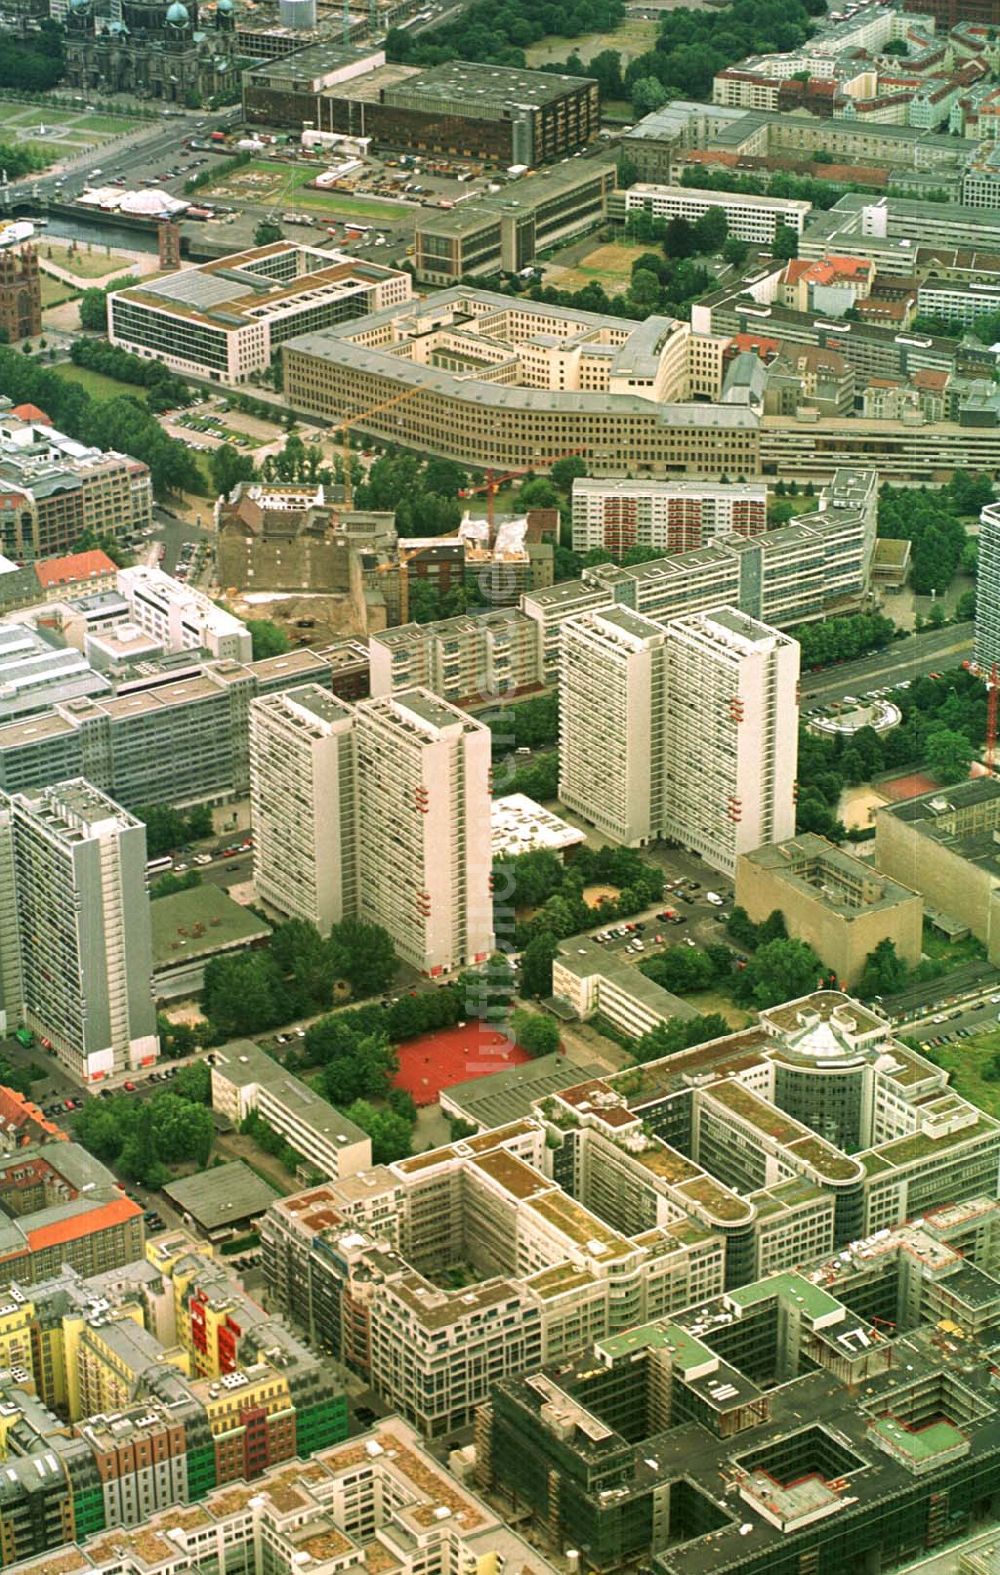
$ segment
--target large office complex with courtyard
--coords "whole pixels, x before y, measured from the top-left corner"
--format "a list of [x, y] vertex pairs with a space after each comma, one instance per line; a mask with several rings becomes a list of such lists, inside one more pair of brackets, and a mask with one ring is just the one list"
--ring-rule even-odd
[[688, 324], [657, 315], [637, 323], [456, 286], [418, 302], [400, 304], [334, 328], [301, 334], [284, 345], [285, 392], [296, 408], [331, 419], [351, 418], [352, 426], [379, 439], [445, 455], [465, 464], [542, 472], [566, 454], [583, 454], [594, 473], [753, 475], [758, 470], [757, 417], [746, 408], [714, 403], [721, 391], [723, 339], [692, 332]]
[[756, 1026], [673, 1056], [525, 1100], [524, 1113], [498, 1128], [277, 1201], [261, 1222], [266, 1277], [272, 1301], [366, 1376], [385, 1400], [430, 1435], [468, 1425], [494, 1382], [579, 1352], [581, 1347], [726, 1293], [739, 1294], [759, 1278], [815, 1262], [944, 1205], [996, 1194], [1000, 1125], [954, 1093], [944, 1072], [894, 1039], [886, 1021], [839, 991], [824, 991], [764, 1012]]
[[110, 341], [138, 355], [157, 358], [176, 372], [193, 374], [226, 384], [240, 384], [266, 369], [279, 346], [291, 337], [401, 303], [410, 297], [410, 277], [404, 272], [354, 258], [282, 241], [129, 286], [108, 296], [108, 329]]

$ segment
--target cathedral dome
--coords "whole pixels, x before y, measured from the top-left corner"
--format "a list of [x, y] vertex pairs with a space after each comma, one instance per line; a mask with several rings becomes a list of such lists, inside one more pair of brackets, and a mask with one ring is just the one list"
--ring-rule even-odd
[[165, 20], [166, 24], [178, 28], [189, 26], [189, 14], [185, 5], [179, 0], [173, 0], [166, 11]]

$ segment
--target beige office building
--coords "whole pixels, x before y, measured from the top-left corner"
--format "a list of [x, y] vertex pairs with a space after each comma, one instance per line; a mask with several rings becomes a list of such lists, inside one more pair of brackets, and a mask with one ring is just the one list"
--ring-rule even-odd
[[491, 736], [488, 727], [423, 688], [413, 688], [359, 703], [356, 716], [360, 840], [358, 877], [360, 918], [386, 927], [401, 958], [426, 974], [437, 975], [483, 961], [492, 949], [490, 790]]
[[258, 898], [279, 913], [311, 922], [324, 934], [344, 918], [353, 917], [357, 909], [357, 784], [353, 709], [315, 683], [258, 698], [250, 707], [250, 765], [252, 822], [255, 840], [255, 881]]
[[733, 876], [738, 855], [794, 835], [798, 728], [799, 644], [787, 635], [731, 607], [677, 618], [668, 623], [666, 700], [668, 716], [663, 833], [699, 853], [712, 867]]
[[560, 675], [560, 800], [618, 843], [636, 847], [657, 835], [661, 821], [666, 714], [664, 696], [666, 634], [662, 625], [620, 606], [569, 619], [562, 625]]
[[689, 324], [655, 314], [639, 324], [461, 286], [290, 339], [283, 348], [285, 394], [296, 409], [335, 421], [349, 419], [354, 429], [380, 440], [445, 455], [464, 465], [545, 472], [562, 456], [582, 454], [592, 474], [744, 476], [758, 474], [758, 417], [748, 409], [719, 402], [725, 337], [694, 332]]
[[864, 972], [868, 955], [884, 940], [892, 941], [901, 960], [914, 967], [921, 956], [923, 907], [921, 896], [816, 834], [803, 833], [789, 840], [742, 855], [737, 862], [735, 900], [754, 922], [761, 922], [777, 909], [783, 913], [789, 934], [810, 944], [825, 966], [833, 970], [842, 989], [854, 987]]

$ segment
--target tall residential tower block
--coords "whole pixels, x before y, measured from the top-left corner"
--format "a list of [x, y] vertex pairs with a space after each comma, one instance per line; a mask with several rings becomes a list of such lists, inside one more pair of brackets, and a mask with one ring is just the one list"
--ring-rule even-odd
[[59, 1059], [74, 1078], [89, 1083], [154, 1061], [159, 1053], [152, 985], [152, 948], [149, 898], [146, 887], [146, 837], [144, 824], [80, 778], [35, 793], [0, 797], [0, 883], [3, 1007], [9, 1025], [18, 1018], [50, 1040]]
[[560, 798], [615, 841], [636, 846], [658, 836], [670, 837], [699, 853], [713, 868], [733, 875], [738, 856], [794, 835], [798, 723], [799, 644], [790, 637], [736, 609], [722, 608], [661, 622], [618, 606], [581, 613], [561, 625], [560, 692]]

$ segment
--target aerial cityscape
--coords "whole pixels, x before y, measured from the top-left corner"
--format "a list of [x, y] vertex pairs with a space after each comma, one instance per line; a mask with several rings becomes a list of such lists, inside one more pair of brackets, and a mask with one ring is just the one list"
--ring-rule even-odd
[[36, 1575], [1000, 1575], [1000, 0], [9, 0], [0, 3], [0, 1568]]

